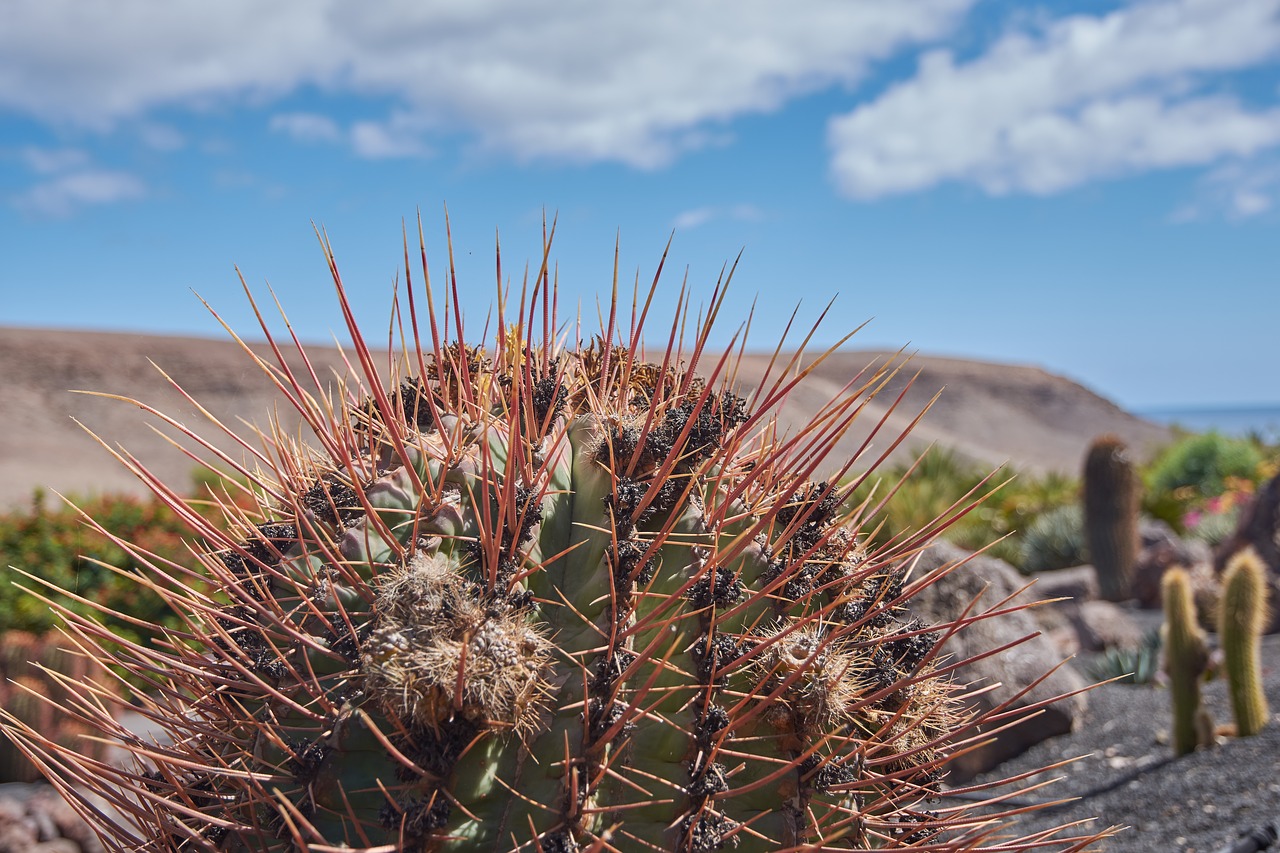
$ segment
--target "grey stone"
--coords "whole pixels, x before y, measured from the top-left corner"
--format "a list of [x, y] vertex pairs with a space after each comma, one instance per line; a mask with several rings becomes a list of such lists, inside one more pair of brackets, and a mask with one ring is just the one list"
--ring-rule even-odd
[[[955, 758], [949, 766], [951, 783], [963, 782], [1046, 739], [1072, 731], [1088, 704], [1083, 694], [1051, 702], [1056, 697], [1084, 689], [1086, 683], [1075, 671], [1063, 666], [1020, 696], [1021, 692], [1064, 660], [1030, 612], [1020, 611], [980, 620], [949, 638], [943, 650], [955, 661], [965, 660], [1030, 636], [1014, 647], [963, 665], [954, 675], [956, 681], [970, 686], [970, 693], [997, 686], [966, 698], [967, 704], [979, 714], [1009, 702], [1008, 710], [1032, 712], [1039, 702], [1050, 702], [1040, 712], [1016, 725], [992, 733], [992, 741]], [[966, 561], [914, 597], [911, 607], [916, 616], [936, 624], [954, 620], [971, 600], [980, 599], [974, 615], [991, 608], [1026, 585], [1028, 581], [1002, 560], [973, 554], [941, 540], [922, 551], [911, 577], [917, 578], [944, 566]], [[1021, 593], [1016, 602], [1036, 601], [1039, 594]]]
[[1071, 619], [1081, 651], [1096, 652], [1112, 649], [1128, 649], [1140, 647], [1144, 639], [1144, 630], [1128, 610], [1112, 602], [1099, 600], [1081, 602], [1073, 608]]
[[1190, 569], [1210, 561], [1211, 553], [1208, 545], [1199, 541], [1181, 539], [1164, 521], [1145, 519], [1140, 523], [1141, 548], [1134, 568], [1131, 595], [1144, 608], [1154, 609], [1161, 607], [1160, 586], [1162, 575], [1172, 566], [1180, 566]]
[[1069, 568], [1038, 573], [1031, 576], [1035, 581], [1032, 592], [1036, 598], [1045, 599], [1065, 598], [1077, 603], [1098, 598], [1098, 585], [1095, 568], [1089, 564]]

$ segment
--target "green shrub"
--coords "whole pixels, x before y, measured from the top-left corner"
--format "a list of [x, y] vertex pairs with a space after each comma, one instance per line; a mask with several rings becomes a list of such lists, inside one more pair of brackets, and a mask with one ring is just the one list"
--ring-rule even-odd
[[896, 490], [876, 519], [881, 524], [872, 544], [883, 545], [903, 532], [917, 530], [949, 509], [957, 513], [981, 497], [982, 501], [943, 533], [943, 537], [968, 550], [982, 550], [1023, 570], [1023, 532], [1043, 514], [1077, 500], [1079, 485], [1075, 479], [1058, 473], [1037, 476], [1004, 468], [997, 473], [946, 448], [930, 447], [913, 470], [906, 463], [892, 467], [876, 480], [865, 483], [855, 491], [854, 500], [859, 501], [874, 493], [873, 506], [896, 486]]
[[[53, 594], [20, 572], [25, 572], [82, 598], [159, 627], [178, 627], [178, 620], [161, 597], [119, 573], [136, 571], [138, 560], [113, 540], [97, 532], [85, 516], [154, 560], [190, 563], [189, 526], [170, 508], [154, 497], [145, 499], [123, 495], [105, 495], [76, 501], [80, 510], [59, 504], [53, 506], [38, 489], [28, 507], [0, 513], [0, 631], [18, 630], [40, 635], [52, 629], [57, 621], [49, 605], [34, 593], [46, 596], [78, 614], [97, 616], [122, 637], [136, 641], [156, 634], [140, 630], [125, 620], [100, 617], [95, 607], [64, 594]], [[196, 475], [196, 494], [207, 496], [211, 490], [228, 491], [238, 503], [245, 495], [230, 481], [210, 473]], [[193, 499], [191, 505], [198, 508], [202, 502]]]
[[1247, 440], [1227, 437], [1215, 432], [1185, 437], [1171, 445], [1158, 455], [1150, 467], [1147, 478], [1149, 491], [1160, 493], [1172, 493], [1185, 489], [1201, 496], [1212, 496], [1222, 493], [1226, 489], [1228, 477], [1237, 477], [1256, 483], [1264, 457], [1256, 445]]
[[1084, 530], [1082, 510], [1079, 504], [1073, 502], [1050, 509], [1035, 519], [1022, 535], [1020, 568], [1027, 573], [1055, 570], [1084, 564], [1090, 562]]
[[[922, 456], [914, 468], [908, 464], [899, 464], [890, 468], [878, 477], [866, 481], [853, 493], [852, 502], [858, 503], [870, 497], [872, 507], [892, 493], [870, 527], [880, 526], [873, 539], [874, 544], [885, 544], [908, 531], [919, 531], [954, 506], [953, 515], [978, 496], [988, 494], [1006, 478], [998, 476], [983, 484], [984, 478], [990, 473], [946, 448], [931, 447]], [[979, 525], [979, 520], [972, 512], [947, 531], [949, 538], [960, 533], [959, 527]], [[991, 542], [991, 529], [987, 528], [983, 544]], [[966, 502], [965, 495], [976, 489], [974, 495]]]
[[1234, 508], [1225, 512], [1207, 513], [1200, 516], [1193, 525], [1188, 525], [1186, 533], [1193, 538], [1204, 542], [1212, 547], [1216, 547], [1229, 537], [1236, 529], [1239, 518], [1239, 510]]

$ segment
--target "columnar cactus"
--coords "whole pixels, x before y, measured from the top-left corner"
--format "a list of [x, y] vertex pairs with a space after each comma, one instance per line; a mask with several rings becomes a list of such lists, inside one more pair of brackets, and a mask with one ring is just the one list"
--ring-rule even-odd
[[[947, 757], [981, 721], [962, 711], [940, 643], [983, 612], [931, 627], [910, 617], [909, 599], [939, 575], [911, 576], [909, 559], [929, 538], [923, 533], [868, 552], [860, 529], [873, 508], [846, 506], [848, 462], [826, 458], [858, 412], [861, 392], [838, 398], [795, 434], [781, 435], [770, 414], [804, 373], [800, 360], [774, 364], [762, 386], [746, 398], [731, 386], [736, 362], [709, 353], [711, 322], [725, 305], [718, 287], [687, 348], [680, 341], [683, 313], [671, 326], [669, 347], [644, 356], [643, 311], [627, 325], [618, 323], [616, 298], [598, 337], [564, 345], [546, 262], [526, 301], [498, 319], [488, 347], [464, 343], [461, 315], [441, 313], [409, 283], [408, 339], [387, 387], [332, 268], [358, 368], [333, 395], [314, 371], [261, 363], [317, 437], [309, 448], [279, 430], [243, 442], [258, 466], [240, 468], [262, 503], [256, 515], [227, 506], [237, 538], [185, 512], [209, 547], [194, 570], [153, 563], [150, 579], [188, 623], [155, 648], [126, 642], [98, 654], [150, 683], [142, 711], [169, 735], [159, 745], [135, 737], [104, 714], [100, 693], [72, 697], [65, 712], [95, 723], [138, 759], [125, 769], [89, 761], [18, 724], [14, 735], [55, 774], [91, 786], [130, 819], [98, 824], [113, 846], [158, 851], [676, 851], [893, 848], [982, 849], [1009, 814], [965, 802], [934, 808]], [[103, 640], [96, 623], [66, 613], [73, 634]], [[1037, 836], [1037, 846], [1077, 849], [1086, 840]], [[183, 504], [131, 459], [135, 471], [183, 512]], [[875, 390], [885, 373], [854, 390]], [[1011, 849], [1003, 835], [989, 849]]]
[[[104, 752], [102, 744], [83, 739], [96, 729], [73, 717], [69, 718], [59, 713], [55, 703], [68, 699], [68, 684], [84, 682], [97, 691], [111, 691], [113, 681], [98, 673], [85, 656], [72, 649], [67, 638], [57, 632], [42, 637], [23, 631], [9, 631], [0, 636], [0, 708], [25, 725], [64, 747], [81, 749], [91, 758], [101, 758]], [[0, 733], [0, 782], [31, 782], [41, 778], [41, 771], [16, 744]]]
[[1086, 539], [1097, 577], [1102, 598], [1111, 601], [1125, 601], [1131, 596], [1132, 579], [1139, 548], [1138, 523], [1141, 505], [1141, 482], [1123, 442], [1114, 435], [1104, 435], [1095, 439], [1087, 453], [1083, 474], [1083, 504]]
[[1203, 707], [1201, 685], [1208, 666], [1208, 650], [1205, 632], [1198, 624], [1192, 594], [1190, 578], [1186, 570], [1180, 567], [1173, 567], [1166, 571], [1162, 579], [1162, 595], [1165, 621], [1162, 630], [1166, 672], [1169, 681], [1172, 710], [1174, 752], [1180, 756], [1212, 743], [1213, 726], [1207, 710]]
[[1267, 701], [1262, 685], [1259, 653], [1262, 630], [1267, 621], [1267, 598], [1266, 567], [1252, 548], [1240, 552], [1230, 561], [1223, 579], [1222, 595], [1219, 605], [1219, 635], [1238, 736], [1249, 736], [1257, 733], [1268, 721], [1269, 713]]

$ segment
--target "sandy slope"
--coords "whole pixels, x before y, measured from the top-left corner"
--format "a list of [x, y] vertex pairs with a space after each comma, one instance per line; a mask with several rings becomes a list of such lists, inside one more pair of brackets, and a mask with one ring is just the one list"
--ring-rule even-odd
[[[242, 430], [240, 419], [262, 425], [276, 412], [290, 431], [298, 427], [285, 401], [237, 345], [228, 341], [103, 333], [0, 328], [0, 507], [28, 500], [35, 486], [80, 493], [104, 490], [142, 492], [140, 484], [71, 419], [78, 420], [112, 445], [123, 445], [167, 482], [184, 488], [195, 465], [148, 426], [160, 420], [120, 401], [69, 393], [76, 389], [128, 395], [166, 412], [212, 440], [219, 434], [148, 360], [155, 363], [222, 422]], [[841, 441], [840, 455], [857, 453], [871, 427], [884, 415], [912, 373], [920, 372], [864, 458], [875, 458], [944, 385], [945, 391], [914, 433], [909, 448], [936, 441], [992, 466], [1008, 460], [1025, 469], [1074, 471], [1090, 438], [1102, 432], [1114, 432], [1142, 449], [1168, 439], [1166, 430], [1133, 417], [1074, 382], [1033, 367], [918, 356], [868, 404], [856, 428]], [[805, 424], [849, 382], [859, 388], [891, 354], [843, 351], [820, 364], [783, 404], [782, 423], [791, 430]], [[345, 367], [339, 354], [320, 345], [310, 352], [317, 375], [326, 379]], [[743, 388], [755, 387], [765, 374], [768, 358], [749, 354], [737, 372]], [[244, 452], [224, 436], [215, 443], [241, 458]], [[296, 354], [290, 360], [295, 370], [306, 369]]]

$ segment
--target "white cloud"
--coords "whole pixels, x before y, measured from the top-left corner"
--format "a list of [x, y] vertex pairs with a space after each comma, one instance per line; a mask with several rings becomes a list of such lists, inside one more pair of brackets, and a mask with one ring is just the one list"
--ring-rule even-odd
[[68, 173], [38, 184], [11, 200], [17, 208], [26, 212], [46, 216], [65, 216], [86, 205], [105, 204], [140, 198], [146, 194], [146, 187], [138, 178], [125, 172], [96, 169], [87, 169]]
[[801, 12], [772, 0], [653, 0], [647, 3], [601, 3], [594, 0], [537, 0], [516, 4], [484, 0], [448, 3], [395, 0], [377, 4], [352, 4], [336, 0], [287, 0], [266, 4], [251, 0], [85, 3], [81, 0], [10, 0], [0, 32], [0, 105], [48, 120], [102, 127], [161, 108], [271, 101], [301, 88], [385, 98], [417, 123], [411, 132], [388, 123], [354, 128], [350, 143], [369, 156], [400, 155], [428, 131], [464, 135], [485, 149], [527, 158], [618, 161], [641, 167], [663, 165], [681, 152], [723, 139], [723, 123], [738, 115], [771, 111], [798, 94], [858, 82], [871, 62], [946, 35], [977, 0], [810, 0]]
[[38, 174], [55, 174], [86, 165], [89, 161], [88, 155], [83, 150], [67, 148], [50, 149], [28, 146], [21, 150], [21, 158], [30, 170]]
[[334, 119], [319, 114], [294, 112], [275, 115], [270, 119], [269, 128], [274, 131], [283, 132], [300, 141], [307, 142], [333, 142], [342, 139], [342, 133]]
[[156, 151], [167, 152], [179, 150], [186, 145], [186, 138], [182, 133], [171, 125], [153, 122], [149, 122], [142, 125], [139, 129], [139, 135], [143, 143], [148, 147]]
[[378, 159], [423, 156], [430, 152], [422, 141], [420, 124], [399, 113], [386, 123], [367, 121], [357, 122], [350, 130], [351, 143], [357, 155], [371, 159]]
[[1194, 221], [1216, 216], [1224, 216], [1231, 219], [1247, 219], [1267, 213], [1280, 205], [1280, 155], [1267, 158], [1257, 158], [1247, 161], [1232, 161], [1213, 169], [1198, 182], [1196, 200], [1181, 207], [1172, 214], [1171, 219], [1176, 222]]
[[679, 230], [689, 230], [700, 226], [717, 219], [728, 219], [738, 221], [758, 221], [764, 218], [763, 212], [756, 205], [744, 204], [725, 207], [707, 206], [686, 210], [677, 215], [673, 221], [673, 227]]
[[[1210, 164], [1228, 157], [1249, 156], [1280, 143], [1280, 107], [1251, 108], [1232, 96], [1206, 92], [1202, 77], [1274, 62], [1280, 52], [1280, 0], [1149, 0], [1100, 17], [1076, 16], [1054, 21], [1035, 33], [1008, 33], [977, 59], [959, 65], [947, 51], [925, 55], [914, 78], [891, 88], [879, 98], [831, 121], [829, 128], [833, 175], [840, 189], [851, 197], [868, 198], [923, 189], [948, 181], [971, 182], [992, 193], [1018, 192], [1051, 193], [1096, 178], [1157, 168]], [[1241, 209], [1258, 208], [1258, 200], [1242, 199]]]

